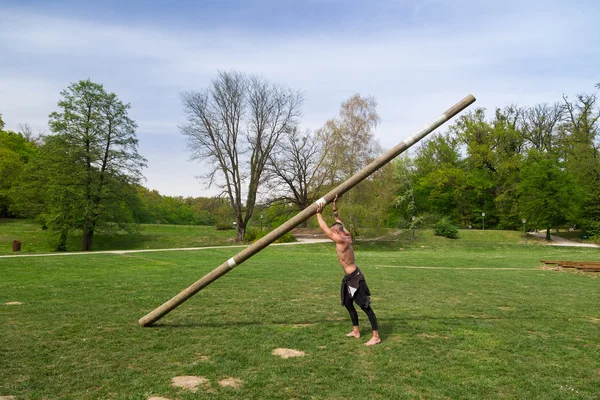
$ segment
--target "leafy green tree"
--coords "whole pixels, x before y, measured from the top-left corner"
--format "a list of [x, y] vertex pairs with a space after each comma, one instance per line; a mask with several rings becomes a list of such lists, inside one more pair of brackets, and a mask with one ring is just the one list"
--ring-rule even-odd
[[415, 174], [415, 168], [413, 162], [407, 154], [396, 159], [392, 164], [395, 170], [395, 176], [393, 181], [396, 188], [396, 195], [393, 206], [389, 216], [388, 223], [391, 226], [405, 228], [411, 226], [418, 216], [419, 208], [416, 202], [414, 183], [417, 178]]
[[565, 165], [568, 172], [574, 179], [575, 185], [573, 201], [578, 203], [579, 207], [576, 220], [583, 226], [600, 221], [600, 109], [597, 105], [597, 98], [595, 94], [579, 94], [573, 101], [563, 95], [566, 117], [566, 121], [561, 128], [562, 138], [562, 153], [565, 160]]
[[479, 109], [462, 116], [458, 120], [450, 129], [459, 139], [465, 147], [466, 153], [464, 164], [468, 184], [466, 188], [471, 206], [469, 221], [481, 223], [482, 212], [486, 213], [486, 221], [489, 226], [496, 226], [513, 228], [517, 227], [520, 219], [516, 214], [515, 202], [519, 168], [522, 158], [521, 153], [524, 147], [524, 138], [517, 125], [523, 110], [511, 106], [503, 109], [496, 109], [494, 120], [486, 121], [484, 109]]
[[[50, 127], [53, 133], [45, 138], [39, 161], [30, 168], [28, 178], [23, 183], [18, 195], [22, 201], [19, 207], [23, 214], [25, 208], [41, 210], [38, 216], [46, 226], [61, 233], [57, 249], [64, 250], [68, 233], [76, 228], [82, 231], [82, 250], [87, 251], [91, 250], [95, 231], [104, 223], [116, 223], [124, 227], [133, 221], [132, 209], [136, 200], [135, 192], [132, 185], [138, 183], [142, 177], [141, 170], [147, 161], [137, 152], [136, 123], [128, 117], [129, 105], [121, 102], [114, 93], [107, 93], [100, 84], [85, 80], [72, 84], [61, 93], [62, 97], [58, 104], [61, 111], [50, 113]], [[31, 182], [38, 182], [38, 186], [32, 186]]]
[[36, 150], [34, 143], [30, 142], [23, 134], [10, 131], [3, 131], [4, 123], [0, 117], [0, 217], [11, 217], [15, 215], [10, 211], [13, 202], [10, 195], [11, 188], [21, 179], [21, 174], [23, 169], [30, 160], [35, 156]]
[[574, 204], [572, 195], [574, 187], [572, 178], [565, 169], [564, 162], [554, 153], [544, 152], [534, 148], [529, 150], [520, 172], [520, 180], [517, 189], [521, 209], [528, 221], [534, 226], [546, 229], [546, 239], [550, 241], [550, 229], [565, 223], [573, 214]]
[[414, 194], [416, 203], [423, 212], [436, 215], [449, 217], [453, 220], [460, 221], [462, 225], [468, 225], [472, 207], [466, 190], [468, 182], [460, 152], [460, 141], [450, 133], [434, 135], [418, 148], [414, 160], [416, 179], [414, 186]]

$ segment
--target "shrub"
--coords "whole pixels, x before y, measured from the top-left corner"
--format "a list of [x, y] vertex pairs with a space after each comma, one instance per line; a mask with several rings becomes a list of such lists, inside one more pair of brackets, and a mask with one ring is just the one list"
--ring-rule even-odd
[[586, 221], [584, 228], [587, 236], [594, 239], [599, 239], [600, 237], [600, 221], [595, 221], [589, 220], [591, 221]]
[[265, 234], [258, 229], [254, 228], [247, 228], [245, 234], [244, 240], [248, 242], [253, 242], [259, 239]]
[[[266, 230], [261, 231], [255, 228], [247, 228], [245, 235], [245, 241], [250, 242], [254, 242], [258, 240], [267, 235], [271, 231], [264, 229]], [[284, 243], [295, 242], [296, 238], [294, 237], [288, 232], [274, 242], [275, 243]]]
[[236, 228], [231, 224], [227, 223], [226, 223], [217, 223], [215, 227], [216, 227], [216, 230], [232, 230]]
[[295, 242], [297, 241], [295, 237], [288, 232], [274, 242], [277, 243], [284, 243]]
[[442, 236], [449, 238], [454, 239], [458, 238], [458, 231], [457, 227], [452, 224], [447, 218], [442, 218], [436, 224], [434, 229], [435, 235]]

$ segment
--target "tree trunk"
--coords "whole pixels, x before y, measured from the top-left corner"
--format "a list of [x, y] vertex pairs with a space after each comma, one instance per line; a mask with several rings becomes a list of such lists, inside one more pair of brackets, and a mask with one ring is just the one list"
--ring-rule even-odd
[[82, 251], [91, 251], [94, 232], [94, 229], [88, 228], [84, 228], [83, 232], [82, 247]]
[[550, 230], [549, 226], [546, 231], [546, 240], [549, 241], [551, 240]]
[[68, 234], [68, 230], [64, 229], [63, 229], [59, 238], [58, 245], [57, 243], [56, 251], [67, 251], [66, 244]]
[[243, 222], [238, 222], [237, 225], [237, 236], [236, 241], [239, 242], [243, 242], [245, 236], [246, 226]]

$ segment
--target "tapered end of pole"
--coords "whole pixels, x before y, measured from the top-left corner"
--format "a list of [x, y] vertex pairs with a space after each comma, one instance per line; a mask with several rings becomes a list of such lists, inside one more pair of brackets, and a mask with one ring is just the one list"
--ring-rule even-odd
[[449, 120], [451, 118], [460, 112], [471, 104], [476, 101], [476, 98], [471, 94], [467, 96], [444, 113]]

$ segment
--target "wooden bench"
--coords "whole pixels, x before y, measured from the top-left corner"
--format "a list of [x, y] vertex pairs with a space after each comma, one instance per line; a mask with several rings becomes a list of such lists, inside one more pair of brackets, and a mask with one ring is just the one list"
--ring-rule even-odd
[[600, 262], [590, 261], [578, 261], [556, 260], [540, 260], [544, 266], [555, 265], [562, 268], [574, 268], [585, 271], [590, 272], [600, 272]]

